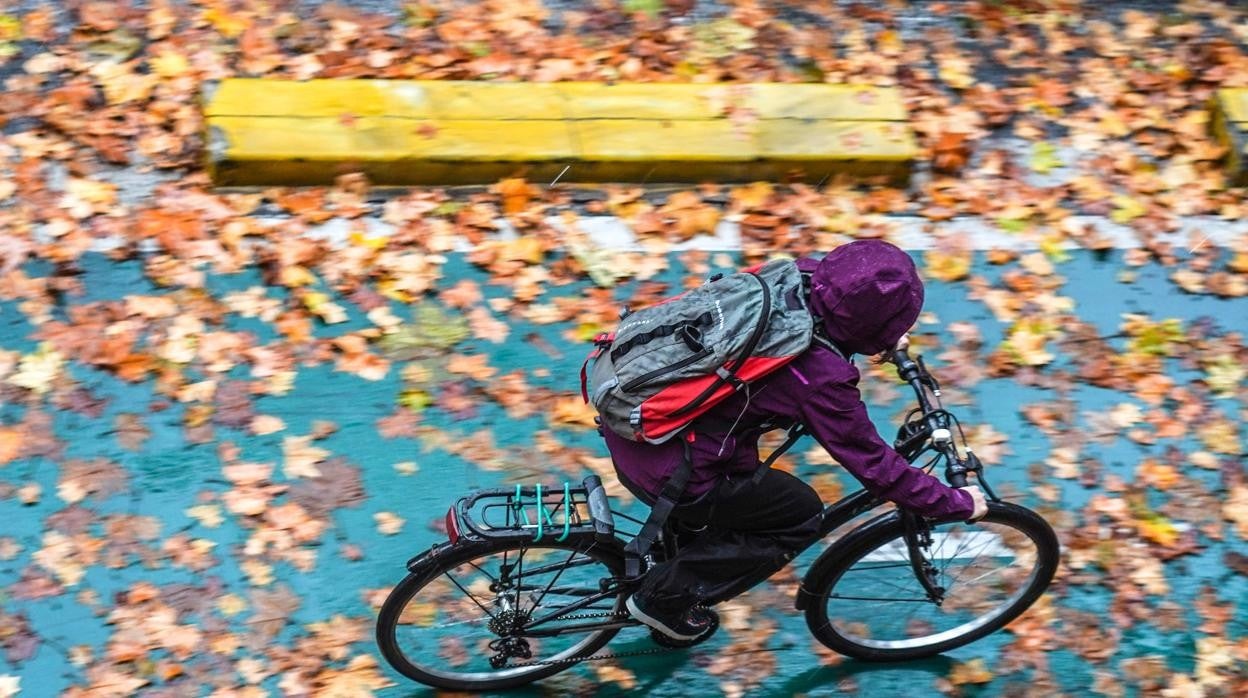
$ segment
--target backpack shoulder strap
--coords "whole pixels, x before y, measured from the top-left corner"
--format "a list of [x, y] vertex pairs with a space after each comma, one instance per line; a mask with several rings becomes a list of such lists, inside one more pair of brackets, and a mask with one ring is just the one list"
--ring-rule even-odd
[[625, 577], [634, 579], [641, 574], [640, 563], [658, 538], [667, 519], [683, 494], [692, 471], [692, 453], [690, 444], [693, 439], [693, 431], [688, 431], [680, 436], [684, 449], [683, 457], [681, 461], [665, 482], [660, 494], [652, 505], [649, 514], [640, 531], [624, 548], [625, 554]]
[[788, 431], [786, 440], [774, 451], [770, 455], [756, 470], [751, 479], [753, 485], [758, 485], [775, 462], [785, 453], [803, 436], [807, 433], [805, 426], [799, 422], [790, 427]]

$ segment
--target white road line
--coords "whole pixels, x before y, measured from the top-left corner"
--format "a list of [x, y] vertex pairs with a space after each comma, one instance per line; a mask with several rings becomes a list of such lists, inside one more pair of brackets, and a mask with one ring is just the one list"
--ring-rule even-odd
[[[882, 222], [888, 232], [887, 239], [906, 250], [921, 251], [937, 247], [940, 238], [948, 236], [965, 236], [970, 248], [977, 251], [1003, 249], [1023, 252], [1040, 249], [1043, 232], [1008, 233], [981, 219], [958, 219], [934, 225], [926, 219], [914, 217], [880, 217], [872, 222]], [[1179, 251], [1192, 251], [1205, 246], [1226, 247], [1243, 244], [1248, 238], [1248, 223], [1231, 221], [1208, 217], [1181, 218], [1179, 231], [1157, 236], [1161, 240], [1169, 242]], [[596, 247], [607, 250], [642, 251], [646, 249], [626, 221], [610, 216], [587, 216], [576, 219], [576, 225]], [[367, 236], [384, 237], [393, 233], [394, 227], [376, 217], [356, 220], [333, 219], [323, 224], [308, 227], [307, 236], [329, 240], [335, 246], [345, 245], [351, 232], [360, 228], [361, 220]], [[713, 235], [702, 235], [672, 245], [672, 250], [739, 251], [742, 246], [740, 227], [733, 221], [721, 221]], [[1131, 228], [1098, 216], [1078, 216], [1074, 219], [1104, 237], [1118, 250], [1141, 247], [1138, 236]], [[121, 245], [117, 237], [95, 240], [92, 246], [93, 251], [108, 251]], [[493, 239], [514, 239], [517, 234], [507, 221], [499, 219], [499, 231]], [[284, 216], [257, 217], [261, 224], [275, 226], [287, 221]], [[552, 216], [547, 220], [551, 226], [562, 230], [565, 226], [562, 217]], [[457, 251], [469, 251], [473, 246], [464, 239], [459, 239]], [[50, 242], [52, 238], [41, 229], [37, 236], [41, 242]], [[1065, 249], [1079, 249], [1080, 245], [1068, 240], [1061, 245]]]

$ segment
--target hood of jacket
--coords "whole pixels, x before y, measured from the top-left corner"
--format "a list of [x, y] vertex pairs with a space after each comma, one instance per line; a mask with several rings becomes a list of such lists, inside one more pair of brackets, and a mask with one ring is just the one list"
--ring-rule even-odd
[[924, 287], [911, 257], [894, 245], [880, 240], [859, 240], [836, 248], [820, 260], [811, 277], [811, 308], [821, 318], [830, 338], [845, 351], [863, 355], [874, 355], [891, 348], [916, 322], [924, 302]]

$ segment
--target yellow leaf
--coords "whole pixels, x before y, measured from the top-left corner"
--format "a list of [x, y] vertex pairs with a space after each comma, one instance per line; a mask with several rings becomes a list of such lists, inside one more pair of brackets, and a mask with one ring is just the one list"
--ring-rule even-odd
[[968, 684], [984, 684], [993, 680], [994, 676], [987, 668], [982, 658], [975, 658], [968, 662], [956, 664], [948, 678], [950, 682], [956, 686]]
[[1172, 546], [1178, 541], [1179, 533], [1172, 523], [1162, 516], [1155, 514], [1137, 521], [1137, 527], [1142, 537], [1150, 541], [1166, 547]]
[[130, 102], [140, 102], [147, 99], [158, 80], [155, 75], [140, 74], [133, 71], [129, 65], [110, 60], [94, 64], [89, 72], [98, 80], [110, 105], [118, 105]]
[[525, 237], [501, 243], [500, 258], [511, 261], [520, 261], [530, 264], [541, 264], [544, 254], [541, 243], [538, 239], [531, 237]]
[[211, 25], [221, 34], [227, 38], [238, 38], [249, 26], [249, 22], [238, 13], [231, 12], [228, 5], [219, 2], [201, 12], [201, 19]]
[[317, 278], [305, 268], [297, 265], [284, 267], [281, 271], [280, 278], [280, 283], [285, 286], [290, 287], [307, 286], [317, 282]]
[[356, 231], [349, 234], [349, 240], [351, 244], [373, 250], [378, 250], [384, 248], [388, 242], [388, 237], [383, 236], [371, 237], [363, 232]]
[[1112, 200], [1116, 208], [1110, 214], [1110, 219], [1119, 224], [1124, 224], [1141, 216], [1148, 211], [1146, 206], [1137, 200], [1125, 195], [1115, 195]]
[[1206, 362], [1205, 367], [1207, 373], [1205, 381], [1218, 397], [1232, 397], [1248, 374], [1244, 366], [1231, 355], [1227, 353], [1218, 356]]
[[976, 83], [973, 73], [973, 64], [965, 57], [954, 55], [948, 55], [938, 60], [938, 75], [943, 82], [954, 89], [967, 89]]
[[98, 204], [104, 206], [110, 206], [116, 202], [117, 194], [117, 185], [111, 183], [92, 180], [82, 178], [72, 177], [65, 184], [65, 191], [78, 199], [93, 204]]
[[378, 531], [384, 535], [394, 535], [400, 532], [405, 522], [404, 519], [390, 512], [379, 512], [374, 514], [374, 519], [377, 524]]
[[1053, 262], [1063, 262], [1070, 259], [1070, 255], [1063, 247], [1064, 243], [1063, 238], [1059, 235], [1050, 235], [1041, 240], [1039, 247], [1046, 257]]
[[1011, 329], [1007, 338], [1003, 344], [1003, 348], [1020, 364], [1030, 366], [1046, 365], [1054, 359], [1054, 355], [1045, 348], [1050, 337], [1046, 327], [1042, 323], [1026, 322], [1019, 322]]
[[1229, 455], [1239, 455], [1242, 451], [1242, 447], [1238, 433], [1238, 429], [1235, 423], [1225, 418], [1199, 425], [1197, 432], [1204, 446], [1214, 452]]
[[316, 467], [317, 463], [321, 462], [330, 454], [328, 450], [316, 447], [311, 445], [312, 436], [292, 436], [284, 438], [282, 447], [284, 460], [283, 473], [288, 477], [321, 477], [321, 472]]
[[1160, 463], [1152, 459], [1144, 459], [1137, 468], [1137, 478], [1142, 481], [1160, 490], [1167, 490], [1181, 482], [1182, 478], [1174, 467]]
[[582, 244], [570, 243], [567, 250], [577, 262], [581, 264], [594, 283], [603, 288], [611, 288], [625, 275], [617, 262], [617, 255], [614, 251], [595, 248]]
[[1238, 534], [1242, 540], [1248, 541], [1248, 485], [1238, 485], [1231, 489], [1229, 495], [1223, 504], [1223, 515], [1226, 520], [1233, 523]]
[[247, 609], [247, 604], [245, 600], [237, 595], [232, 593], [224, 596], [219, 599], [216, 605], [217, 609], [224, 615], [229, 616], [233, 616], [239, 614]]
[[605, 330], [604, 326], [594, 322], [586, 322], [579, 325], [576, 329], [571, 331], [571, 335], [579, 342], [589, 342], [594, 340], [598, 335], [602, 334]]
[[36, 393], [41, 394], [48, 392], [52, 383], [58, 375], [64, 362], [61, 354], [52, 349], [51, 345], [45, 342], [40, 344], [35, 352], [22, 356], [17, 371], [8, 378], [8, 383], [31, 390]]
[[345, 322], [349, 319], [345, 309], [336, 303], [330, 301], [327, 294], [319, 292], [308, 292], [303, 297], [303, 301], [308, 310], [319, 317], [327, 324], [333, 324]]
[[736, 209], [752, 209], [762, 207], [771, 197], [774, 191], [773, 186], [768, 182], [759, 181], [733, 189], [731, 193], [731, 199]]
[[184, 511], [190, 517], [199, 521], [201, 525], [210, 528], [215, 528], [221, 525], [224, 521], [219, 505], [211, 504], [192, 506]]
[[23, 37], [22, 22], [19, 17], [9, 14], [0, 14], [0, 42], [9, 42], [18, 40]]
[[274, 581], [273, 571], [272, 566], [258, 560], [250, 559], [241, 562], [240, 567], [247, 577], [252, 585], [257, 586], [266, 586]]
[[183, 54], [170, 50], [165, 50], [149, 60], [149, 64], [156, 74], [165, 78], [175, 78], [185, 75], [190, 69], [190, 64]]
[[944, 282], [953, 282], [967, 278], [970, 272], [972, 259], [970, 251], [948, 252], [933, 249], [925, 252], [926, 271], [927, 275]]

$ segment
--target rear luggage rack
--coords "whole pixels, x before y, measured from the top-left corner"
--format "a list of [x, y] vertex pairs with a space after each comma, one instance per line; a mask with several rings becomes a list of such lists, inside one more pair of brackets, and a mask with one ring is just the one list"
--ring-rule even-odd
[[546, 488], [539, 484], [527, 487], [517, 484], [514, 489], [503, 488], [480, 491], [460, 499], [449, 513], [457, 519], [459, 534], [469, 538], [566, 542], [589, 539], [604, 541], [614, 538], [614, 521], [605, 490], [598, 476], [588, 476], [578, 488], [565, 482], [562, 486]]

